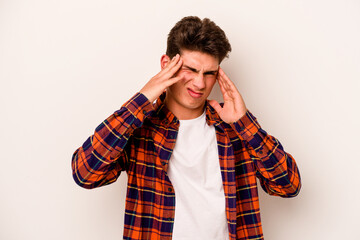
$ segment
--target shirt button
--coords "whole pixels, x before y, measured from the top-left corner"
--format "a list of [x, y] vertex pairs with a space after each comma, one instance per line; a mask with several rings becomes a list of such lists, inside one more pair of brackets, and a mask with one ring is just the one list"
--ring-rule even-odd
[[164, 124], [168, 124], [168, 120], [164, 120]]
[[146, 114], [146, 110], [144, 110], [141, 112], [145, 115]]
[[166, 162], [164, 161], [160, 163], [164, 166], [165, 164], [166, 166]]
[[169, 187], [168, 190], [170, 192], [172, 192], [172, 188]]

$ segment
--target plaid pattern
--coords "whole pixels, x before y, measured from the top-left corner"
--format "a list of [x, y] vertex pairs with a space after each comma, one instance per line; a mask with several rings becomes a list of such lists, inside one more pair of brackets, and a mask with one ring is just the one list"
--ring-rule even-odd
[[[98, 126], [95, 131], [73, 155], [72, 160], [73, 177], [76, 183], [81, 186], [89, 189], [109, 184], [115, 181], [123, 170], [128, 173], [128, 180], [123, 239], [133, 240], [138, 239], [151, 239], [166, 240], [171, 239], [175, 212], [175, 194], [171, 183], [167, 175], [167, 169], [170, 157], [175, 144], [179, 122], [175, 116], [163, 105], [164, 93], [154, 104], [150, 103], [143, 94], [137, 93], [117, 111]], [[249, 111], [238, 121], [232, 124], [228, 124], [222, 121], [216, 112], [210, 105], [206, 103], [206, 120], [209, 125], [214, 125], [216, 130], [219, 157], [226, 202], [226, 210], [230, 239], [263, 239], [256, 176], [260, 179], [261, 186], [269, 194], [284, 197], [292, 197], [297, 195], [300, 189], [300, 176], [295, 162], [291, 155], [285, 152], [277, 139], [267, 134], [260, 126], [253, 115]]]

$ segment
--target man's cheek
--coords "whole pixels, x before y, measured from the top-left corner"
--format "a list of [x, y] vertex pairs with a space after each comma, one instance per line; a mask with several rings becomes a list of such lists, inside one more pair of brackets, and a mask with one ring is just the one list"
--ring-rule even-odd
[[209, 95], [211, 93], [216, 82], [216, 78], [212, 78], [214, 79], [208, 79], [207, 85], [208, 89], [208, 90]]
[[212, 78], [207, 79], [207, 86], [208, 86], [212, 89], [216, 82], [216, 78], [214, 77], [210, 77]]
[[178, 74], [182, 77], [182, 81], [186, 82], [192, 79], [192, 74], [184, 71], [182, 72], [181, 72]]

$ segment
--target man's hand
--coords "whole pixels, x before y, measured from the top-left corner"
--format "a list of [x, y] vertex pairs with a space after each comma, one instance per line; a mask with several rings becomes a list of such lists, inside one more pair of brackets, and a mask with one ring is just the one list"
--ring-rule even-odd
[[165, 89], [178, 81], [182, 79], [182, 77], [180, 76], [174, 76], [178, 71], [181, 67], [183, 62], [179, 54], [178, 54], [174, 57], [173, 57], [161, 71], [147, 82], [147, 84], [139, 91], [143, 94], [148, 98], [150, 102], [154, 102], [164, 91]]
[[222, 120], [227, 123], [232, 123], [237, 121], [243, 116], [244, 116], [247, 110], [243, 99], [241, 95], [232, 81], [228, 77], [223, 70], [219, 67], [218, 75], [217, 79], [223, 96], [224, 104], [222, 108], [216, 100], [210, 100], [210, 104], [217, 112]]

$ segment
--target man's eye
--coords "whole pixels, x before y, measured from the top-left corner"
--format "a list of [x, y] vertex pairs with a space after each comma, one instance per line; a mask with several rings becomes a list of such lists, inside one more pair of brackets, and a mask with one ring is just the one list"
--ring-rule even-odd
[[183, 68], [181, 69], [187, 72], [195, 72], [195, 70], [187, 68]]

